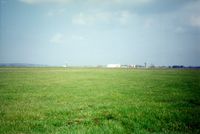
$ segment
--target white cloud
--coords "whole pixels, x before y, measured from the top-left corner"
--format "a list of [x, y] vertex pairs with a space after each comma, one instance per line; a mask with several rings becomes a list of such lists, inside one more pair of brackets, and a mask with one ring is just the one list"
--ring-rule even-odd
[[152, 18], [149, 18], [145, 20], [144, 23], [144, 28], [150, 29], [148, 28], [151, 28], [154, 24], [155, 26], [156, 21]]
[[154, 1], [156, 0], [88, 0], [89, 2], [98, 3], [105, 3], [120, 4], [138, 4], [136, 5], [141, 4], [146, 4]]
[[85, 40], [87, 38], [85, 36], [77, 35], [73, 35], [70, 37], [74, 40]]
[[[112, 4], [127, 4], [138, 5], [147, 4], [152, 2], [156, 0], [85, 0], [81, 2], [88, 3], [101, 4], [101, 3], [105, 4], [103, 3]], [[79, 0], [18, 0], [27, 4], [67, 4], [71, 2], [75, 3], [80, 2], [82, 1]]]
[[112, 14], [109, 12], [105, 12], [91, 13], [92, 14], [86, 13], [81, 13], [83, 12], [79, 13], [78, 15], [73, 16], [72, 21], [73, 24], [84, 25], [92, 25], [96, 23], [109, 23], [109, 20], [110, 22], [112, 18]]
[[25, 3], [28, 4], [66, 4], [72, 1], [70, 0], [20, 0], [20, 1]]
[[200, 15], [198, 16], [197, 14], [196, 16], [192, 16], [190, 19], [191, 25], [195, 27], [199, 27], [200, 29]]
[[66, 11], [63, 7], [62, 9], [49, 11], [47, 14], [47, 16], [59, 16], [64, 15], [64, 14]]
[[128, 24], [130, 20], [130, 19], [132, 16], [132, 14], [130, 12], [126, 11], [122, 11], [119, 13], [119, 17], [117, 18], [119, 18], [119, 22], [124, 25]]
[[182, 16], [183, 20], [182, 18], [182, 23], [183, 23], [189, 26], [196, 27], [196, 28], [199, 27], [200, 29], [200, 7], [199, 9], [200, 5], [200, 0], [194, 0], [190, 2], [191, 3], [186, 4], [182, 7], [178, 13], [180, 14], [176, 15], [176, 17], [178, 16]]
[[130, 12], [126, 11], [122, 11], [118, 12], [105, 12], [89, 13], [84, 13], [82, 12], [77, 15], [74, 15], [72, 18], [72, 22], [73, 24], [82, 25], [93, 25], [98, 23], [99, 24], [111, 24], [116, 23], [126, 25], [124, 24], [128, 24], [128, 22], [132, 16], [132, 14]]
[[[156, 0], [118, 0], [119, 1], [122, 3], [123, 2], [133, 4], [147, 4], [152, 2]], [[116, 1], [117, 1], [117, 0], [116, 0]]]
[[72, 34], [64, 34], [58, 33], [54, 35], [53, 35], [49, 41], [51, 42], [49, 43], [58, 44], [62, 44], [67, 42], [71, 40], [72, 41], [83, 41], [87, 39], [87, 37], [82, 35]]
[[64, 35], [60, 33], [58, 33], [54, 35], [50, 40], [50, 42], [56, 44], [60, 44], [64, 43]]
[[74, 24], [82, 25], [93, 24], [95, 20], [94, 16], [95, 18], [95, 16], [88, 14], [83, 13], [79, 13], [78, 15], [73, 16], [72, 21], [73, 25]]
[[175, 31], [177, 33], [182, 33], [186, 32], [186, 29], [180, 26], [176, 28]]

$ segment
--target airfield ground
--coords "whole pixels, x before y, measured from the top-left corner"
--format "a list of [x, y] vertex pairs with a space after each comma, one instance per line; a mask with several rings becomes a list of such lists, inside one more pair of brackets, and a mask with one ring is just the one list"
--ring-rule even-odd
[[2, 67], [0, 70], [0, 134], [6, 134], [25, 133], [29, 134], [48, 133], [70, 133], [74, 134], [79, 133], [101, 134], [106, 133], [118, 133], [122, 134], [129, 133], [175, 133], [179, 134], [186, 133], [200, 133], [200, 70], [162, 69], [108, 69], [86, 68], [8, 68]]

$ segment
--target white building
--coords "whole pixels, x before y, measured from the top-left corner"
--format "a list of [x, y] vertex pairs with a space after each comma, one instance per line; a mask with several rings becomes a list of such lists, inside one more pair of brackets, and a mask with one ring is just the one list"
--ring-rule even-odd
[[120, 68], [122, 66], [119, 64], [109, 64], [108, 63], [107, 68]]

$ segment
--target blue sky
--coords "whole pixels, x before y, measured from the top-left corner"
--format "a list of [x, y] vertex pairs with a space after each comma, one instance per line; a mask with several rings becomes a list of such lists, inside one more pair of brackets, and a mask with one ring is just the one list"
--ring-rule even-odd
[[68, 64], [71, 65], [104, 65], [113, 63], [126, 64], [143, 64], [145, 63], [157, 65], [200, 65], [200, 4], [200, 0], [0, 0], [0, 63], [30, 63], [37, 64], [60, 65]]

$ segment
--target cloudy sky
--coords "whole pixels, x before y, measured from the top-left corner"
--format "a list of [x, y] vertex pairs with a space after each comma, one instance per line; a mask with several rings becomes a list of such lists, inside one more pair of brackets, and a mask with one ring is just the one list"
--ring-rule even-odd
[[157, 65], [200, 65], [200, 0], [0, 0], [0, 63], [30, 63], [37, 64], [60, 65], [66, 64], [75, 65], [94, 65], [114, 63], [127, 64], [143, 64], [145, 63]]

